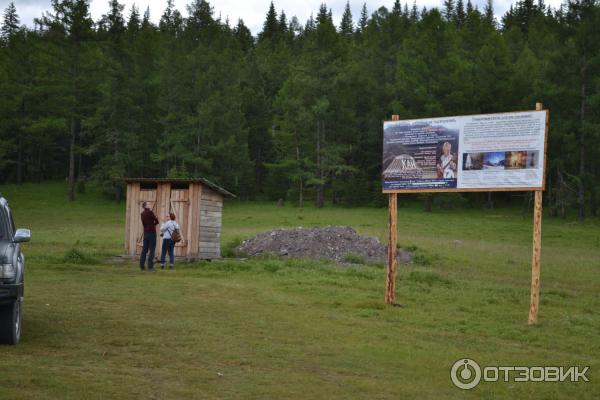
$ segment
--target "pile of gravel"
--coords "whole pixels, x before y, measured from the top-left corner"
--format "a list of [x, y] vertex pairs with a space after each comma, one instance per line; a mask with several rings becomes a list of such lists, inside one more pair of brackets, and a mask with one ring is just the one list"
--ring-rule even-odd
[[[238, 253], [250, 256], [257, 256], [263, 254], [304, 258], [330, 259], [340, 262], [350, 262], [354, 259], [359, 259], [368, 262], [385, 262], [387, 258], [387, 246], [382, 244], [377, 238], [361, 236], [352, 228], [348, 226], [329, 226], [324, 228], [307, 228], [281, 229], [263, 233], [245, 241], [236, 249]], [[397, 256], [398, 262], [407, 263], [411, 261], [411, 255], [406, 252], [399, 250]]]

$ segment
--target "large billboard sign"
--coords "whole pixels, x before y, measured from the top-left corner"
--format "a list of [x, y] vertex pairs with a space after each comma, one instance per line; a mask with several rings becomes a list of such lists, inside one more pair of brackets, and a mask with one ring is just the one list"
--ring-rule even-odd
[[543, 190], [545, 185], [545, 155], [548, 115], [548, 111], [538, 111], [477, 115], [384, 122], [383, 169], [383, 192], [388, 193], [399, 192], [474, 191]]

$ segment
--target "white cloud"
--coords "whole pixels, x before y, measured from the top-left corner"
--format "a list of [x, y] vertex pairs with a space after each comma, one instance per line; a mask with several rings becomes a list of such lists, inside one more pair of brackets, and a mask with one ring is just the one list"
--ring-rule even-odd
[[[240, 17], [254, 34], [260, 32], [271, 0], [214, 0], [209, 2], [214, 7], [215, 17], [221, 15], [223, 19], [228, 18], [232, 26]], [[278, 11], [283, 9], [288, 17], [296, 16], [303, 25], [311, 14], [316, 15], [322, 0], [276, 0], [275, 5]], [[42, 13], [51, 9], [50, 0], [14, 0], [23, 24], [32, 25], [33, 19], [42, 15]], [[166, 0], [120, 0], [126, 6], [124, 15], [128, 16], [131, 5], [135, 3], [142, 13], [146, 8], [150, 6], [151, 19], [157, 23], [166, 7]], [[91, 12], [94, 19], [98, 19], [108, 11], [108, 0], [91, 0]], [[332, 9], [335, 21], [338, 22], [342, 14], [347, 0], [331, 0], [326, 2], [328, 7]], [[366, 2], [369, 13], [371, 13], [381, 6], [385, 6], [390, 10], [395, 0], [367, 0]], [[512, 2], [508, 0], [495, 0], [494, 5], [496, 14], [499, 19], [509, 8]], [[417, 0], [418, 9], [425, 7], [429, 8], [442, 6], [444, 0]], [[366, 0], [351, 0], [350, 3], [355, 21], [359, 18], [361, 9]], [[175, 0], [175, 5], [185, 17], [187, 13], [186, 5], [192, 0]], [[556, 8], [560, 5], [561, 0], [546, 0], [546, 4]], [[486, 0], [472, 0], [473, 4], [483, 9]], [[0, 7], [3, 11], [11, 0], [0, 0]], [[408, 7], [412, 6], [411, 0]]]

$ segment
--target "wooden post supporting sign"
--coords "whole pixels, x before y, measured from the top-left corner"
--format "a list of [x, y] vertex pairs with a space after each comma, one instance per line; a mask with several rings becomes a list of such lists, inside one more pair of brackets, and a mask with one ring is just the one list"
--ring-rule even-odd
[[[542, 210], [542, 190], [535, 190], [535, 197], [533, 231], [532, 269], [531, 296], [528, 323], [530, 325], [536, 325], [538, 318], [539, 300], [540, 280], [541, 258], [541, 232]], [[536, 103], [536, 111], [542, 111], [543, 107], [542, 103]]]
[[[388, 255], [386, 277], [386, 283], [385, 302], [390, 305], [395, 305], [395, 286], [396, 278], [397, 256], [397, 193], [389, 193], [388, 196], [389, 207], [388, 214], [388, 227], [389, 231], [388, 236]], [[392, 115], [392, 121], [399, 121], [399, 115]]]

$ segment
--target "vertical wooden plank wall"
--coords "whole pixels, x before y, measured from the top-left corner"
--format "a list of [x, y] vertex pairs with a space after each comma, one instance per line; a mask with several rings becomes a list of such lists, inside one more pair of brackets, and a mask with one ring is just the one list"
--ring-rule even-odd
[[206, 187], [203, 186], [201, 196], [199, 234], [199, 258], [204, 259], [216, 259], [221, 257], [220, 250], [221, 224], [222, 217], [223, 199], [222, 195]]
[[189, 201], [188, 224], [188, 230], [187, 235], [188, 241], [186, 257], [189, 258], [194, 258], [198, 256], [200, 217], [201, 185], [198, 183], [191, 183], [189, 187]]
[[178, 257], [187, 256], [187, 249], [190, 239], [188, 235], [189, 217], [190, 206], [189, 199], [189, 189], [172, 189], [170, 201], [171, 212], [176, 214], [177, 221], [180, 227], [180, 232], [183, 239], [175, 245], [175, 255]]
[[162, 222], [164, 222], [165, 216], [169, 214], [170, 210], [171, 184], [168, 182], [160, 182], [157, 184], [156, 195], [156, 205], [154, 208], [154, 212], [156, 216], [159, 221], [159, 225], [157, 228], [157, 235], [156, 256], [159, 258], [162, 250], [162, 240], [159, 229]]
[[134, 206], [135, 212], [133, 213], [132, 220], [134, 224], [135, 228], [136, 234], [134, 238], [135, 246], [135, 254], [137, 255], [141, 254], [141, 252], [143, 245], [143, 224], [142, 226], [140, 215], [142, 211], [142, 203], [147, 202], [149, 208], [153, 210], [156, 214], [157, 200], [157, 189], [143, 189], [139, 188], [136, 204]]
[[128, 250], [127, 254], [131, 256], [135, 256], [137, 251], [137, 244], [139, 225], [141, 225], [140, 218], [141, 209], [140, 204], [140, 189], [141, 191], [140, 183], [130, 183], [128, 186], [128, 195], [130, 196], [127, 201], [128, 205], [129, 219], [128, 246]]
[[131, 214], [132, 212], [131, 207], [132, 189], [132, 185], [129, 183], [127, 183], [126, 194], [126, 198], [125, 221], [125, 226], [124, 249], [124, 254], [130, 254], [129, 247], [129, 241], [131, 226]]

